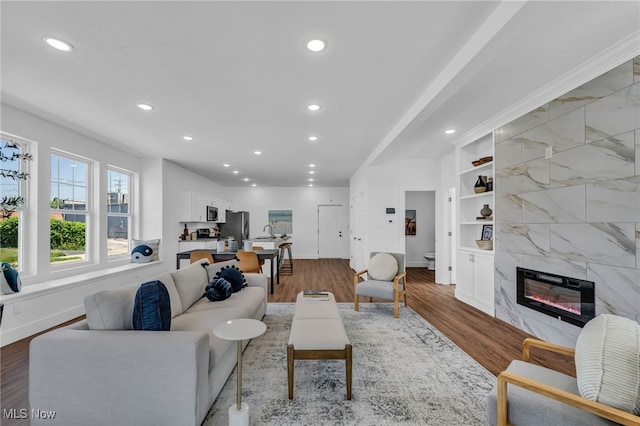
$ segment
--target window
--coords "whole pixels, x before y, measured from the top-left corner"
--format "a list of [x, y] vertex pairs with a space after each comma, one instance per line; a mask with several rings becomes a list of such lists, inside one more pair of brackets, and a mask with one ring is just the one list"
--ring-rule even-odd
[[26, 187], [24, 180], [28, 177], [28, 163], [32, 157], [26, 152], [27, 145], [1, 134], [0, 139], [0, 202], [2, 206], [0, 213], [0, 261], [9, 263], [20, 271], [20, 250], [19, 252], [21, 212], [24, 207]]
[[88, 161], [67, 154], [55, 153], [51, 155], [51, 193], [50, 232], [51, 240], [50, 260], [52, 264], [69, 263], [87, 260], [87, 228], [90, 209], [89, 201], [90, 197], [89, 175], [90, 165]]
[[107, 252], [109, 257], [129, 255], [129, 229], [131, 222], [131, 205], [130, 203], [131, 173], [113, 168], [109, 168], [107, 172]]

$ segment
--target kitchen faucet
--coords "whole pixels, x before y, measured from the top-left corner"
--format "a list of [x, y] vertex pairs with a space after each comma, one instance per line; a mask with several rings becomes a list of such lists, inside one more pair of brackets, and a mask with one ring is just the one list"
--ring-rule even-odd
[[268, 227], [270, 231], [269, 234], [270, 236], [274, 236], [273, 235], [272, 225], [268, 224], [263, 227], [263, 233], [267, 228]]

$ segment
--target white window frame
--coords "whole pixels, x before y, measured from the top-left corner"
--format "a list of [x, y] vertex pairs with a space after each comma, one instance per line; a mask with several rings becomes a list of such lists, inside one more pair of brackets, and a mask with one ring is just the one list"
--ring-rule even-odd
[[[31, 175], [27, 180], [23, 179], [18, 180], [18, 195], [23, 197], [25, 202], [16, 208], [16, 212], [18, 219], [18, 248], [17, 252], [18, 256], [18, 272], [23, 273], [30, 270], [30, 266], [26, 255], [25, 246], [25, 229], [28, 229], [27, 216], [25, 212], [30, 203], [28, 179], [31, 179]], [[4, 142], [11, 142], [19, 145], [19, 153], [30, 153], [32, 145], [28, 141], [23, 138], [0, 131], [0, 139]], [[30, 174], [31, 170], [30, 165], [31, 161], [19, 161], [19, 172]]]
[[[53, 263], [49, 261], [51, 271], [56, 271], [69, 269], [96, 263], [96, 254], [92, 250], [95, 245], [95, 240], [96, 236], [94, 231], [93, 221], [94, 211], [93, 206], [94, 194], [93, 177], [95, 165], [94, 161], [87, 158], [64, 151], [55, 149], [51, 149], [49, 159], [49, 163], [54, 155], [75, 161], [85, 163], [87, 167], [86, 199], [86, 205], [85, 210], [54, 209], [49, 206], [48, 212], [48, 216], [55, 213], [85, 215], [85, 260], [78, 260], [66, 263]], [[52, 182], [50, 171], [49, 178], [49, 187], [48, 191], [49, 195], [48, 200], [52, 202], [51, 186]], [[52, 230], [49, 227], [49, 236]], [[51, 254], [50, 247], [47, 252]]]
[[109, 172], [119, 173], [128, 176], [128, 213], [108, 212], [109, 203], [106, 202], [103, 210], [105, 210], [107, 226], [107, 234], [108, 230], [109, 217], [126, 217], [128, 230], [127, 236], [128, 242], [128, 252], [125, 254], [109, 256], [108, 251], [108, 234], [103, 236], [105, 241], [105, 250], [107, 253], [108, 262], [119, 261], [123, 259], [128, 259], [130, 255], [132, 237], [134, 229], [134, 211], [135, 207], [134, 198], [135, 192], [134, 184], [135, 173], [131, 171], [114, 166], [108, 164], [106, 174], [107, 186], [107, 195], [109, 194], [108, 190], [109, 180]]

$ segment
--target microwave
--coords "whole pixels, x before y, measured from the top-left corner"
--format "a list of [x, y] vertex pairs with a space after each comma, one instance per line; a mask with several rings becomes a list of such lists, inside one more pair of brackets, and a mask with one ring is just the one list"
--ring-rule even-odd
[[206, 215], [207, 221], [213, 222], [217, 222], [218, 220], [218, 208], [213, 206], [206, 206], [207, 212], [206, 210]]

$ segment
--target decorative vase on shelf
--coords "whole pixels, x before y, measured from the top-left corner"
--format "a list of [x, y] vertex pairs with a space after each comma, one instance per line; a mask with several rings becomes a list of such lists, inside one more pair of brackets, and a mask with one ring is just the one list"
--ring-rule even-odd
[[492, 214], [492, 209], [488, 207], [490, 206], [488, 204], [484, 204], [482, 209], [481, 209], [480, 213], [485, 219], [491, 216]]
[[486, 191], [486, 184], [483, 179], [482, 176], [478, 176], [478, 180], [476, 182], [474, 186], [474, 189], [475, 193], [482, 193]]
[[486, 191], [489, 192], [493, 191], [493, 178], [488, 178], [487, 180], [486, 187]]

